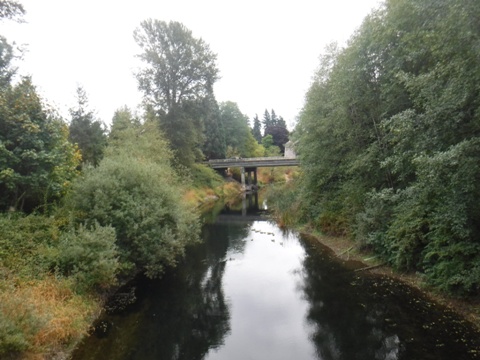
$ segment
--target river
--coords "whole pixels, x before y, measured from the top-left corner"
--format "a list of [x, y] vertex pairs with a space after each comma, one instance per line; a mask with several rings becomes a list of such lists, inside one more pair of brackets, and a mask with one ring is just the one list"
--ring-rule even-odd
[[211, 213], [203, 229], [203, 242], [189, 249], [184, 260], [160, 280], [137, 279], [120, 291], [107, 312], [97, 323], [95, 331], [82, 343], [73, 356], [74, 360], [97, 359], [127, 360], [220, 359], [234, 360], [261, 359], [283, 360], [322, 359], [369, 360], [373, 359], [404, 360], [480, 359], [480, 337], [471, 325], [446, 308], [431, 303], [418, 291], [389, 278], [354, 271], [358, 264], [342, 262], [316, 240], [290, 231], [283, 231], [267, 218], [257, 199], [253, 198]]

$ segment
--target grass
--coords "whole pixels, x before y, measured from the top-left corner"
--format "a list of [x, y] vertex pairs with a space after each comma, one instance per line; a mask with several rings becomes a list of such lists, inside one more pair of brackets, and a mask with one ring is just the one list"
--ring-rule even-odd
[[55, 277], [51, 259], [55, 258], [60, 230], [56, 218], [38, 215], [4, 214], [0, 217], [0, 295], [0, 359], [45, 359], [69, 350], [87, 331], [95, 315], [99, 312], [100, 301], [87, 293], [80, 294], [77, 290], [75, 280], [62, 277]]
[[58, 279], [52, 276], [48, 276], [44, 278], [27, 281], [17, 278], [11, 278], [3, 284], [0, 294], [0, 355], [14, 358], [15, 354], [21, 354], [22, 359], [44, 359], [72, 348], [87, 332], [93, 319], [100, 309], [98, 299], [77, 294], [73, 291], [71, 282], [66, 279]]
[[227, 200], [238, 196], [241, 192], [241, 185], [234, 181], [230, 182], [223, 182], [217, 185], [213, 188], [206, 186], [202, 186], [194, 187], [186, 191], [183, 198], [190, 206], [196, 207], [201, 206], [205, 204], [213, 202], [221, 198]]

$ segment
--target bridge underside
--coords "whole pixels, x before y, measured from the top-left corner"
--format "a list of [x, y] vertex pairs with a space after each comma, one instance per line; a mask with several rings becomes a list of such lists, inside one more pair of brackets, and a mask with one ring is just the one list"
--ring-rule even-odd
[[250, 158], [220, 159], [210, 160], [205, 163], [214, 169], [221, 170], [236, 167], [241, 168], [241, 177], [243, 189], [251, 189], [257, 185], [257, 167], [268, 167], [291, 166], [298, 166], [299, 162], [297, 158], [274, 157], [268, 157], [266, 158]]

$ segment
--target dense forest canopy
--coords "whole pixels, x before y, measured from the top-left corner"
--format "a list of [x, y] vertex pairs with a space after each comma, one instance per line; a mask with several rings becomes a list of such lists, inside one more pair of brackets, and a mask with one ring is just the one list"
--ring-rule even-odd
[[297, 128], [298, 149], [301, 154], [304, 173], [300, 195], [304, 219], [312, 220], [325, 231], [350, 234], [362, 244], [374, 248], [398, 268], [419, 270], [426, 273], [431, 282], [444, 289], [466, 293], [478, 293], [480, 288], [480, 135], [480, 8], [476, 0], [387, 0], [381, 8], [369, 15], [344, 49], [332, 44], [326, 49], [306, 99]]

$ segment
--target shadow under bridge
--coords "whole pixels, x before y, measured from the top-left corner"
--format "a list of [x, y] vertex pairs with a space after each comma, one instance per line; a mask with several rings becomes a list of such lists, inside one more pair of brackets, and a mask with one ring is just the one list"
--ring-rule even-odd
[[298, 166], [300, 161], [296, 158], [282, 157], [264, 157], [260, 158], [241, 158], [219, 159], [213, 159], [204, 163], [212, 168], [220, 170], [235, 167], [241, 168], [241, 174], [242, 186], [246, 189], [250, 188], [254, 185], [257, 186], [257, 167], [269, 167], [292, 166]]

